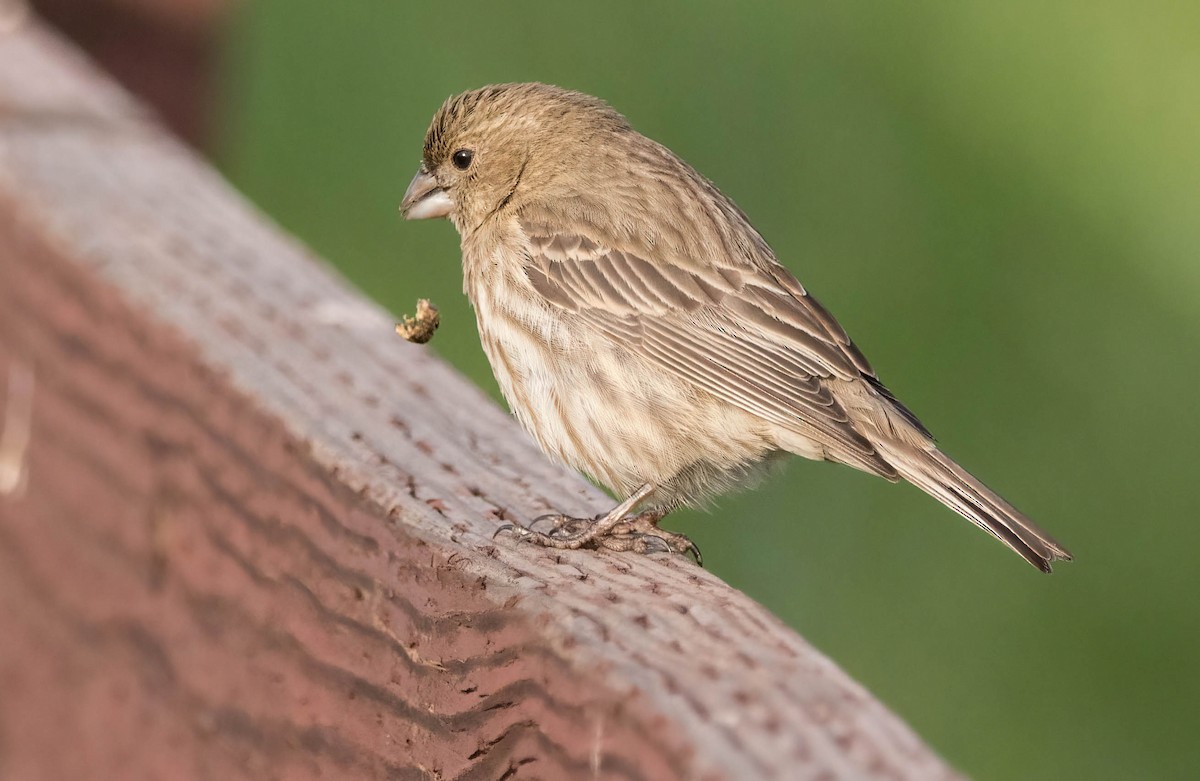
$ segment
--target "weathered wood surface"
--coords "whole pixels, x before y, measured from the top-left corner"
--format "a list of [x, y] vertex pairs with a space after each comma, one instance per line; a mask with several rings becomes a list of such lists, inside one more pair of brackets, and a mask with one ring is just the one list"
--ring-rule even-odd
[[500, 520], [549, 511], [599, 512], [608, 502], [581, 479], [547, 463], [504, 413], [430, 353], [393, 335], [393, 319], [274, 228], [84, 61], [34, 24], [0, 33], [0, 690], [0, 779], [371, 778], [418, 779], [584, 778], [673, 779], [938, 778], [954, 775], [900, 720], [757, 604], [687, 561], [592, 552], [553, 552], [491, 540]]

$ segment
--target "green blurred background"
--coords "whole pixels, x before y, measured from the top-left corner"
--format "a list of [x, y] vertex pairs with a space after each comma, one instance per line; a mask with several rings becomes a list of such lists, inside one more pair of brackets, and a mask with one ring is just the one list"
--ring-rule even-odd
[[944, 448], [1068, 543], [1078, 559], [1047, 578], [923, 494], [839, 467], [798, 461], [757, 492], [725, 498], [710, 513], [680, 513], [669, 526], [694, 536], [714, 572], [765, 604], [882, 698], [955, 765], [979, 779], [1184, 778], [1200, 774], [1200, 567], [1197, 383], [1200, 372], [1200, 4], [1115, 2], [902, 3], [539, 3], [250, 0], [236, 14], [225, 49], [219, 163], [236, 186], [394, 312], [410, 311], [418, 295], [436, 300], [446, 316], [433, 348], [499, 399], [462, 292], [457, 235], [446, 223], [403, 224], [395, 208], [419, 160], [423, 133], [434, 110], [451, 94], [491, 82], [540, 79], [600, 95], [707, 175], [744, 208], [784, 262], [836, 313], [888, 383], [939, 436]]

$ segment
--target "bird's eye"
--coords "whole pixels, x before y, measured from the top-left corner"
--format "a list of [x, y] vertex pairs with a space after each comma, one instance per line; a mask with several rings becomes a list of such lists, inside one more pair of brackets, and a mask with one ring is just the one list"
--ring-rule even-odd
[[468, 149], [461, 149], [454, 152], [452, 159], [453, 164], [457, 169], [465, 171], [470, 167], [473, 159], [473, 152]]

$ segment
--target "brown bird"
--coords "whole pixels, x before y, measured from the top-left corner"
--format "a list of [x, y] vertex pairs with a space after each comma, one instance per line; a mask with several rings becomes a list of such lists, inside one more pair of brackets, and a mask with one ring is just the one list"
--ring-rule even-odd
[[659, 519], [676, 506], [696, 504], [723, 490], [753, 482], [785, 453], [842, 463], [893, 481], [906, 479], [1000, 540], [1035, 566], [1049, 573], [1052, 560], [1072, 558], [1065, 548], [938, 449], [924, 425], [887, 389], [840, 325], [777, 260], [772, 250], [734, 203], [670, 150], [633, 130], [622, 115], [597, 98], [545, 84], [492, 85], [451, 98], [435, 114], [427, 134], [420, 168], [405, 194], [401, 208], [409, 219], [449, 217], [461, 236], [465, 291], [475, 310], [481, 340], [503, 394], [516, 416], [546, 453], [592, 476], [626, 500], [596, 520], [553, 516], [547, 533], [516, 525], [509, 530], [526, 540], [554, 548], [605, 547], [619, 550], [697, 552], [687, 537], [658, 529]]

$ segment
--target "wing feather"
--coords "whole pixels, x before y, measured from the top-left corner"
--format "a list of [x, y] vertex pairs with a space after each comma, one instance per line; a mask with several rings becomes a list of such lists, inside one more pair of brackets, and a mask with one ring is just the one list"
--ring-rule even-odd
[[[891, 478], [897, 476], [831, 391], [828, 380], [865, 381], [875, 394], [883, 386], [838, 324], [781, 266], [782, 280], [759, 270], [720, 265], [710, 269], [698, 264], [657, 264], [596, 235], [584, 235], [576, 224], [574, 233], [554, 236], [544, 224], [522, 223], [529, 238], [530, 256], [525, 272], [533, 288], [550, 303], [572, 313], [616, 343], [702, 389], [772, 423], [818, 441], [832, 457]], [[895, 403], [885, 389], [878, 396], [883, 404]]]

